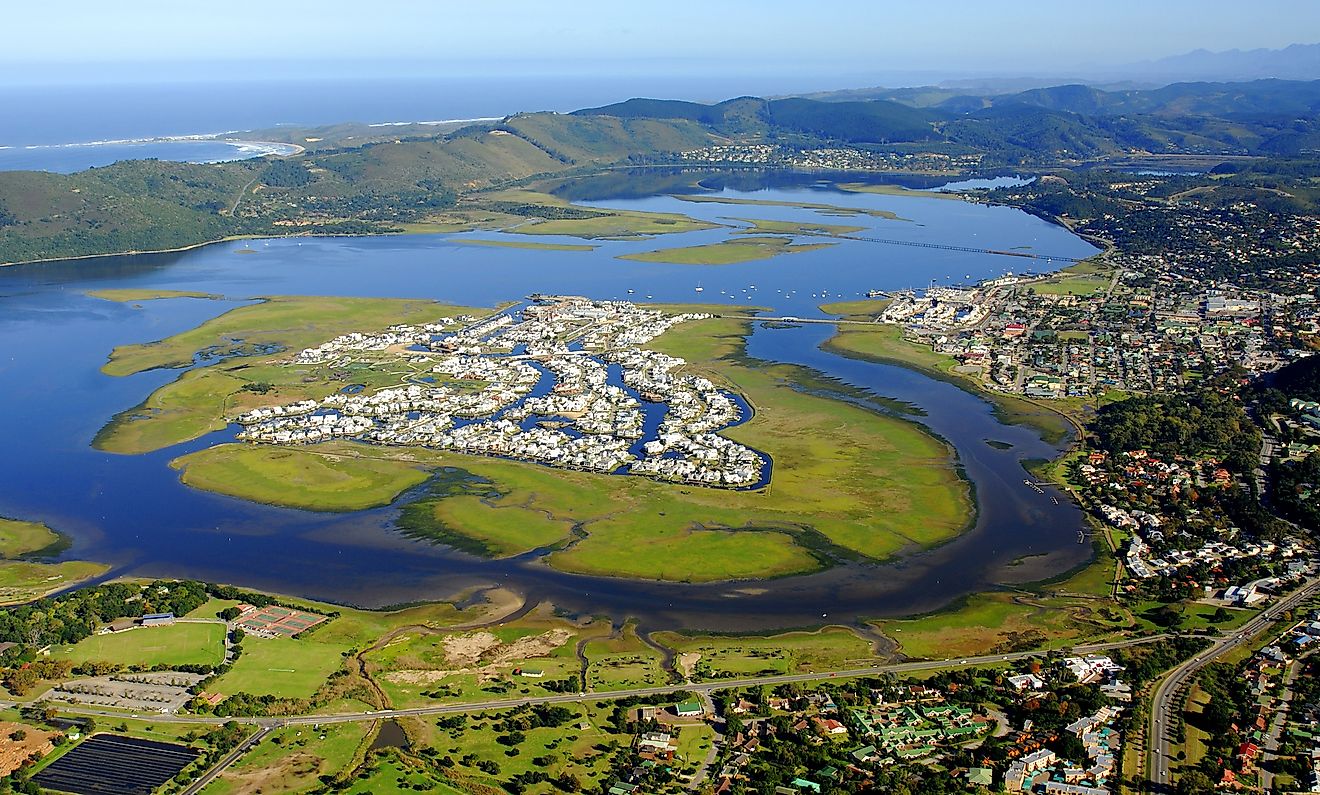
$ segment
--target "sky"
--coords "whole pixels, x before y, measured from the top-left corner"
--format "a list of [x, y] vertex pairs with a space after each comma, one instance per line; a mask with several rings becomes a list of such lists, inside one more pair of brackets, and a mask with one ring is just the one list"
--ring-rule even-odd
[[1066, 74], [1087, 68], [1146, 60], [1198, 49], [1275, 48], [1320, 38], [1320, 2], [1308, 0], [1040, 0], [699, 0], [499, 0], [495, 2], [435, 0], [226, 0], [217, 3], [182, 0], [10, 2], [0, 15], [0, 82], [99, 81], [131, 76], [167, 80], [223, 71], [232, 76], [417, 71], [490, 73], [641, 74], [706, 72], [859, 75], [901, 71], [983, 74]]

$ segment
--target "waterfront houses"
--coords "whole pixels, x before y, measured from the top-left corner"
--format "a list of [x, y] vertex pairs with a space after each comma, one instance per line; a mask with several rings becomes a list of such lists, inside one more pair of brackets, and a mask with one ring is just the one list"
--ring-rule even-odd
[[621, 301], [595, 301], [573, 296], [540, 297], [518, 311], [505, 311], [483, 318], [446, 318], [421, 326], [395, 325], [382, 332], [353, 332], [300, 352], [287, 361], [288, 367], [391, 368], [399, 372], [401, 383], [372, 390], [342, 391], [319, 398], [251, 409], [234, 418], [243, 426], [237, 438], [251, 443], [306, 444], [342, 439], [393, 446], [413, 446], [530, 461], [554, 467], [627, 474], [714, 487], [739, 488], [759, 484], [769, 465], [763, 454], [719, 434], [721, 430], [745, 419], [745, 404], [703, 376], [687, 372], [685, 360], [641, 347], [677, 324], [709, 318], [701, 313], [668, 314]]

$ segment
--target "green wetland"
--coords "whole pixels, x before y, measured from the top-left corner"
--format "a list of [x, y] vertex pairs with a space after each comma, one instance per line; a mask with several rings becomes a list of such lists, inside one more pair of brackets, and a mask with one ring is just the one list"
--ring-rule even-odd
[[[1076, 537], [1081, 514], [1067, 501], [1023, 487], [1023, 460], [1055, 457], [1060, 450], [1026, 426], [1003, 424], [985, 399], [914, 370], [841, 356], [821, 348], [836, 333], [832, 325], [730, 322], [712, 359], [736, 381], [742, 371], [760, 374], [750, 388], [789, 390], [912, 429], [964, 479], [976, 505], [965, 532], [948, 533], [949, 513], [931, 514], [926, 530], [871, 546], [822, 520], [767, 526], [758, 519], [793, 485], [785, 479], [721, 508], [719, 494], [673, 516], [646, 514], [648, 494], [618, 497], [637, 480], [608, 475], [566, 477], [543, 467], [445, 455], [442, 466], [484, 477], [505, 465], [523, 473], [513, 485], [553, 501], [550, 484], [622, 503], [599, 511], [612, 522], [691, 536], [693, 553], [763, 556], [725, 581], [675, 576], [650, 579], [635, 559], [655, 553], [625, 537], [587, 559], [574, 553], [604, 541], [576, 540], [572, 511], [508, 526], [494, 547], [452, 544], [401, 519], [419, 500], [443, 506], [438, 524], [483, 521], [470, 493], [437, 499], [435, 484], [408, 476], [382, 498], [318, 511], [262, 504], [189, 486], [170, 462], [232, 442], [235, 428], [201, 424], [165, 446], [138, 439], [140, 451], [109, 452], [92, 444], [114, 416], [158, 418], [172, 407], [147, 400], [162, 386], [238, 356], [269, 352], [264, 339], [230, 339], [206, 355], [143, 369], [106, 362], [111, 349], [167, 339], [267, 296], [431, 299], [447, 305], [492, 308], [536, 292], [633, 301], [763, 307], [767, 315], [824, 318], [820, 304], [859, 298], [868, 291], [987, 278], [1024, 265], [1020, 258], [788, 233], [791, 244], [835, 243], [782, 256], [712, 265], [636, 260], [647, 252], [730, 243], [753, 215], [763, 229], [801, 229], [838, 220], [819, 206], [852, 208], [848, 223], [880, 238], [1085, 257], [1094, 250], [1067, 231], [1015, 210], [916, 196], [845, 192], [804, 177], [755, 190], [712, 189], [697, 203], [666, 196], [578, 199], [588, 206], [691, 217], [687, 230], [618, 240], [554, 235], [481, 232], [469, 236], [513, 245], [465, 245], [469, 233], [367, 238], [295, 238], [222, 243], [187, 252], [37, 264], [0, 270], [0, 344], [13, 353], [0, 403], [0, 474], [11, 486], [0, 497], [0, 514], [45, 523], [74, 539], [66, 556], [108, 563], [112, 574], [185, 576], [358, 605], [377, 606], [448, 597], [470, 588], [499, 585], [569, 613], [635, 617], [645, 629], [765, 630], [927, 612], [994, 585], [1040, 580], [1075, 568], [1092, 554]], [[886, 512], [886, 469], [904, 465], [875, 459], [875, 492], [848, 494], [860, 514]], [[921, 411], [896, 415], [895, 400]], [[426, 471], [442, 464], [421, 457], [415, 463]], [[89, 291], [122, 290], [110, 301]], [[832, 451], [817, 446], [809, 456], [828, 458]], [[753, 535], [774, 541], [744, 547]], [[701, 488], [646, 484], [645, 489]]]

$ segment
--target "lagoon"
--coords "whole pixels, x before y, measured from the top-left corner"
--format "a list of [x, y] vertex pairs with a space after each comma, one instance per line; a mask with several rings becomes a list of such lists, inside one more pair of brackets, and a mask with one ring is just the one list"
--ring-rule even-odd
[[[740, 264], [705, 266], [623, 261], [617, 255], [727, 240], [728, 230], [716, 229], [637, 240], [601, 240], [594, 251], [558, 251], [470, 245], [471, 239], [526, 240], [533, 236], [484, 232], [368, 238], [298, 238], [222, 243], [179, 254], [129, 256], [0, 268], [0, 479], [0, 515], [46, 522], [73, 537], [72, 556], [111, 563], [115, 575], [186, 576], [366, 606], [445, 598], [467, 588], [502, 586], [573, 612], [637, 617], [645, 628], [748, 630], [803, 626], [864, 617], [904, 615], [932, 610], [987, 586], [1051, 577], [1087, 561], [1091, 547], [1076, 543], [1081, 514], [1074, 506], [1023, 487], [1022, 461], [1058, 453], [1027, 428], [1000, 424], [986, 401], [951, 384], [903, 368], [846, 359], [819, 349], [833, 331], [825, 325], [755, 326], [746, 351], [752, 357], [805, 365], [875, 395], [876, 411], [891, 411], [895, 400], [917, 406], [923, 415], [911, 417], [951, 443], [978, 496], [976, 527], [949, 544], [883, 564], [848, 563], [817, 574], [759, 582], [696, 585], [656, 583], [566, 574], [544, 565], [538, 552], [495, 562], [405, 537], [394, 528], [398, 506], [340, 515], [258, 505], [187, 488], [167, 463], [175, 457], [233, 438], [233, 428], [155, 453], [125, 457], [91, 449], [91, 438], [112, 415], [136, 405], [178, 371], [153, 371], [118, 379], [98, 371], [113, 346], [161, 339], [263, 295], [294, 294], [434, 298], [451, 304], [491, 306], [536, 292], [673, 303], [698, 301], [762, 307], [777, 315], [823, 317], [817, 305], [886, 290], [989, 278], [1023, 266], [1021, 258], [843, 240], [827, 248]], [[1012, 209], [917, 197], [844, 192], [810, 174], [762, 188], [741, 174], [737, 189], [714, 183], [710, 195], [889, 211], [904, 221], [859, 214], [845, 220], [880, 238], [1085, 257], [1095, 249], [1062, 228]], [[675, 212], [724, 224], [728, 218], [839, 222], [802, 208], [686, 202], [633, 189], [628, 198], [599, 193], [579, 197], [599, 206]], [[86, 291], [111, 288], [194, 291], [225, 296], [220, 300], [181, 297], [124, 305], [93, 298]]]

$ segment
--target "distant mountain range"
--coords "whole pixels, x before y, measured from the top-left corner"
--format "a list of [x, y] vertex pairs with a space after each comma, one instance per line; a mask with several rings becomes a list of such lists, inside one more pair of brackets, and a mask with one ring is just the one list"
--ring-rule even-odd
[[[908, 82], [895, 82], [900, 88], [872, 87], [819, 92], [797, 95], [803, 98], [842, 101], [894, 98], [899, 95], [915, 98], [930, 97], [945, 99], [954, 96], [968, 94], [979, 96], [1013, 94], [1033, 89], [1054, 87], [1067, 84], [1087, 85], [1109, 91], [1153, 89], [1177, 82], [1244, 82], [1266, 79], [1307, 81], [1320, 80], [1320, 43], [1314, 44], [1295, 44], [1279, 49], [1233, 50], [1214, 52], [1202, 49], [1179, 55], [1134, 63], [1076, 69], [1063, 74], [1039, 76], [1007, 76], [951, 79], [924, 86], [915, 86]], [[933, 104], [919, 100], [912, 104]]]
[[603, 107], [578, 111], [573, 115], [696, 122], [726, 136], [754, 135], [785, 140], [801, 137], [859, 145], [935, 142], [989, 152], [1008, 162], [1085, 159], [1136, 151], [1241, 154], [1296, 154], [1320, 152], [1320, 81], [1289, 81], [1269, 79], [1240, 83], [1176, 83], [1156, 89], [1108, 91], [1080, 84], [1031, 89], [1011, 94], [966, 94], [947, 88], [875, 90], [860, 100], [858, 92], [847, 92], [846, 98], [739, 98], [711, 105], [671, 100], [635, 99]]
[[[1010, 93], [978, 93], [955, 87], [874, 92], [875, 98], [818, 99], [741, 97], [714, 104], [639, 98], [571, 113], [526, 113], [445, 132], [422, 129], [393, 130], [373, 138], [301, 130], [299, 140], [337, 138], [333, 144], [288, 158], [204, 165], [134, 160], [68, 175], [33, 172], [0, 172], [0, 262], [182, 247], [229, 236], [304, 233], [361, 234], [384, 232], [441, 213], [484, 189], [552, 177], [583, 176], [619, 166], [688, 164], [691, 153], [722, 146], [776, 144], [806, 148], [849, 146], [888, 152], [979, 156], [981, 170], [1069, 169], [1155, 155], [1193, 156], [1215, 169], [1233, 156], [1296, 157], [1296, 162], [1274, 164], [1295, 177], [1287, 193], [1253, 184], [1237, 193], [1214, 190], [1215, 198], [1281, 202], [1288, 211], [1320, 205], [1320, 193], [1311, 181], [1320, 149], [1320, 82], [1269, 79], [1238, 83], [1189, 81], [1155, 89], [1103, 88], [1078, 84], [1031, 88]], [[490, 212], [527, 212], [521, 203], [504, 201]], [[1261, 160], [1246, 165], [1226, 164], [1226, 172], [1261, 167]]]
[[1320, 43], [1314, 44], [1294, 44], [1281, 49], [1232, 50], [1215, 52], [1199, 49], [1189, 53], [1131, 65], [1123, 68], [1123, 72], [1151, 75], [1150, 79], [1239, 81], [1269, 78], [1300, 80], [1320, 80]]

